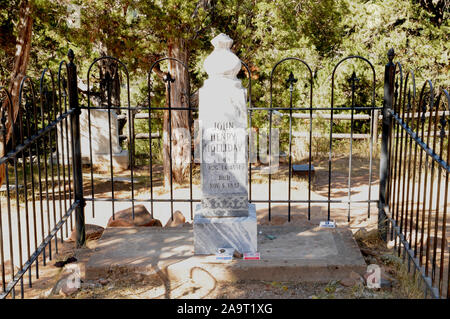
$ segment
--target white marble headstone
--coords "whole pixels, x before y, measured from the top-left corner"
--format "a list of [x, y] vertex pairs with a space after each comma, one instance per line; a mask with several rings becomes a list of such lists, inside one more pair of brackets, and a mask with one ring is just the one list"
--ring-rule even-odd
[[[81, 150], [82, 160], [83, 164], [90, 164], [94, 165], [98, 168], [105, 170], [109, 169], [110, 165], [110, 142], [108, 117], [110, 116], [111, 126], [111, 147], [113, 168], [121, 170], [127, 169], [129, 164], [129, 156], [128, 151], [121, 148], [119, 141], [118, 118], [115, 111], [104, 109], [91, 109], [89, 118], [87, 109], [82, 109], [80, 117], [80, 128]], [[60, 162], [65, 161], [67, 156], [71, 159], [72, 155], [70, 129], [71, 122], [67, 120], [67, 135], [66, 132], [65, 122], [58, 123], [58, 143]], [[90, 146], [92, 149], [92, 164], [90, 161]], [[91, 131], [89, 133], [89, 122]], [[62, 152], [64, 149], [64, 155]]]
[[214, 46], [213, 52], [205, 59], [204, 66], [208, 77], [199, 93], [199, 124], [202, 139], [201, 154], [202, 210], [200, 214], [206, 217], [243, 217], [248, 216], [248, 188], [247, 181], [248, 177], [247, 122], [246, 91], [241, 82], [236, 76], [241, 68], [241, 60], [230, 50], [233, 40], [224, 34], [220, 34], [211, 41]]
[[236, 76], [241, 68], [241, 60], [230, 50], [233, 40], [224, 34], [220, 34], [212, 40], [214, 51], [205, 59], [204, 66], [209, 77], [205, 82], [199, 93], [199, 129], [201, 137], [200, 149], [202, 194], [202, 202], [197, 206], [194, 221], [194, 250], [196, 254], [215, 254], [218, 248], [233, 248], [243, 253], [257, 251], [257, 225], [255, 205], [248, 203], [248, 157], [246, 91]]

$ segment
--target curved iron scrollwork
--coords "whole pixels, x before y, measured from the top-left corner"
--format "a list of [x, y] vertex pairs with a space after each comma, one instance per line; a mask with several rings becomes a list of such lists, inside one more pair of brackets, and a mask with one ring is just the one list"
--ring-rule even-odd
[[[330, 121], [329, 151], [328, 168], [328, 220], [330, 220], [331, 208], [331, 190], [332, 180], [331, 176], [332, 166], [333, 126], [335, 95], [335, 81], [336, 73], [340, 65], [349, 60], [361, 60], [370, 66], [370, 70], [372, 71], [372, 85], [371, 90], [372, 96], [370, 108], [365, 108], [370, 111], [370, 136], [369, 159], [369, 166], [368, 213], [368, 217], [370, 217], [371, 209], [371, 195], [372, 181], [373, 159], [373, 145], [374, 123], [375, 96], [376, 76], [375, 69], [372, 63], [367, 59], [361, 56], [353, 55], [354, 56], [349, 56], [342, 59], [333, 67], [331, 82], [331, 98]], [[353, 136], [354, 111], [358, 109], [365, 109], [360, 107], [356, 107], [354, 98], [357, 78], [355, 71], [348, 80], [351, 85], [351, 90], [352, 100], [350, 109], [351, 113], [350, 151], [349, 162], [348, 191], [348, 213], [347, 220], [350, 221], [351, 203], [352, 202], [351, 195], [351, 184]], [[393, 50], [390, 54], [393, 56]]]
[[[91, 116], [92, 110], [108, 110], [108, 116], [109, 169], [111, 181], [112, 205], [112, 218], [115, 219], [115, 197], [114, 174], [113, 147], [111, 111], [120, 114], [121, 110], [125, 110], [127, 114], [128, 128], [128, 144], [130, 175], [132, 181], [134, 178], [134, 113], [138, 108], [131, 108], [130, 99], [130, 82], [128, 69], [124, 63], [115, 57], [107, 56], [102, 56], [94, 60], [89, 66], [87, 74], [87, 109], [89, 149], [90, 172], [91, 192], [91, 198], [86, 199], [92, 201], [92, 216], [95, 216], [95, 200], [94, 177], [93, 171], [95, 162], [93, 157], [92, 140], [92, 129]], [[126, 107], [122, 106], [120, 95], [115, 91], [119, 90], [120, 84], [118, 84], [121, 70], [125, 73], [126, 91]], [[99, 67], [99, 71], [100, 75], [97, 79], [100, 86], [100, 91], [95, 94], [91, 89], [91, 80], [92, 68], [95, 66]], [[135, 210], [134, 199], [135, 195], [134, 188], [134, 183], [131, 183], [132, 213], [133, 219]], [[100, 95], [100, 105], [93, 107], [91, 103], [92, 96]], [[102, 67], [109, 63], [109, 68], [103, 74]], [[113, 98], [113, 90], [116, 92]], [[120, 132], [120, 125], [117, 130]], [[103, 94], [106, 93], [106, 98]]]
[[[302, 59], [295, 57], [287, 57], [278, 61], [273, 67], [270, 74], [270, 86], [269, 91], [270, 95], [269, 122], [269, 167], [272, 167], [272, 137], [273, 112], [278, 108], [273, 106], [273, 78], [276, 70], [281, 64], [289, 62], [299, 62], [307, 69], [309, 77], [309, 108], [295, 107], [293, 105], [293, 98], [294, 86], [298, 81], [293, 72], [291, 71], [285, 82], [289, 91], [289, 107], [286, 108], [281, 107], [277, 109], [288, 110], [289, 112], [289, 146], [288, 163], [289, 167], [288, 188], [288, 221], [291, 221], [291, 197], [292, 168], [292, 115], [293, 110], [304, 110], [309, 111], [309, 124], [309, 159], [308, 163], [309, 167], [308, 182], [308, 220], [310, 220], [311, 205], [312, 165], [311, 151], [312, 143], [312, 126], [313, 106], [312, 102], [313, 96], [313, 73], [311, 67]], [[269, 172], [268, 190], [269, 202], [272, 199], [272, 188], [271, 182], [272, 174]], [[271, 220], [271, 204], [269, 203], [268, 216], [269, 220]], [[251, 180], [249, 186], [249, 195], [251, 201]], [[251, 178], [251, 162], [249, 165], [249, 173]]]

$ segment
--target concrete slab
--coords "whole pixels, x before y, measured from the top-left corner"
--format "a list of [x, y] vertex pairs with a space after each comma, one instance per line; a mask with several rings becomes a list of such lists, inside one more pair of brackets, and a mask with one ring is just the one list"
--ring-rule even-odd
[[193, 234], [191, 227], [165, 229], [148, 227], [124, 228], [107, 228], [98, 242], [94, 253], [86, 265], [86, 279], [93, 279], [109, 276], [114, 273], [130, 275], [139, 274], [157, 278], [169, 284], [182, 281], [193, 280], [212, 285], [218, 281], [258, 280], [271, 281], [297, 281], [326, 283], [332, 280], [339, 280], [349, 275], [352, 270], [361, 274], [365, 272], [366, 265], [349, 228], [323, 229], [309, 226], [258, 226], [258, 246], [262, 260], [234, 260], [228, 263], [214, 263], [209, 256], [194, 255]]

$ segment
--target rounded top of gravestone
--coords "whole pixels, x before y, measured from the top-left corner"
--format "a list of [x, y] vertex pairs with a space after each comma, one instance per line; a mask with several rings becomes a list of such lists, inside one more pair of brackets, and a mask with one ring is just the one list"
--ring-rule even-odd
[[233, 45], [233, 40], [227, 35], [223, 33], [220, 34], [211, 40], [211, 42], [216, 49], [222, 48], [225, 49], [231, 49], [232, 43]]
[[213, 44], [214, 48], [213, 52], [205, 59], [204, 66], [205, 70], [210, 78], [219, 77], [223, 77], [232, 79], [236, 79], [237, 74], [241, 68], [241, 61], [230, 49], [233, 43], [233, 40], [225, 34], [221, 33], [213, 39], [212, 39], [211, 43]]

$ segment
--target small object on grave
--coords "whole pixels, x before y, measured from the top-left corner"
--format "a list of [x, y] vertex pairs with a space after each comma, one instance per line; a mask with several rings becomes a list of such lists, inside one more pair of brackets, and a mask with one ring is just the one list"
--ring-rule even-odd
[[243, 254], [236, 250], [234, 250], [233, 257], [238, 258], [236, 259], [241, 259], [243, 258]]
[[246, 260], [260, 260], [260, 253], [258, 252], [254, 252], [256, 253], [244, 253], [243, 259]]
[[[294, 175], [307, 177], [309, 174], [309, 164], [295, 164], [293, 165], [292, 166], [292, 172]], [[311, 163], [311, 177], [314, 177], [315, 173], [315, 169], [313, 165]]]
[[277, 237], [273, 235], [267, 234], [265, 234], [265, 237], [271, 240], [278, 238]]
[[215, 257], [210, 261], [223, 262], [229, 262], [233, 259], [234, 249], [235, 248], [217, 248], [216, 254], [212, 257]]
[[319, 226], [322, 228], [336, 228], [336, 225], [334, 220], [328, 220], [326, 221], [321, 221]]
[[233, 255], [235, 250], [234, 248], [218, 248], [217, 250], [217, 254], [220, 254]]

